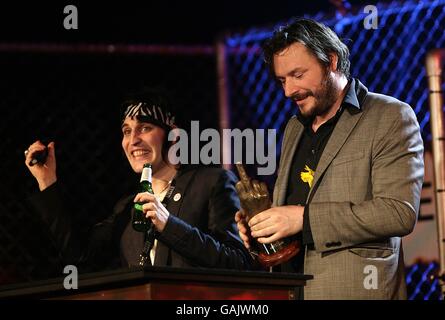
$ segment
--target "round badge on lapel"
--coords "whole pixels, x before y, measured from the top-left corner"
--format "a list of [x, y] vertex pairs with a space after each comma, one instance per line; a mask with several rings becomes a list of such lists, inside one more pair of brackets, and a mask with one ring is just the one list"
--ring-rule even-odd
[[181, 198], [181, 194], [180, 193], [176, 193], [173, 198], [174, 201], [176, 202], [180, 200]]

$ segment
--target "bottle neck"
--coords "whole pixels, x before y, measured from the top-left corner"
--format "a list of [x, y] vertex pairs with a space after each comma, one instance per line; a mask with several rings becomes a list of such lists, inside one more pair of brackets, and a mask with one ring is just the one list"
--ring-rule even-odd
[[149, 182], [151, 185], [152, 181], [152, 168], [150, 167], [144, 167], [141, 174], [140, 184]]
[[140, 192], [148, 192], [152, 194], [154, 194], [153, 187], [151, 182], [147, 180], [144, 180], [140, 182]]
[[152, 181], [152, 170], [151, 166], [146, 167], [144, 166], [141, 176], [140, 183], [140, 191], [143, 192], [148, 192], [153, 194]]

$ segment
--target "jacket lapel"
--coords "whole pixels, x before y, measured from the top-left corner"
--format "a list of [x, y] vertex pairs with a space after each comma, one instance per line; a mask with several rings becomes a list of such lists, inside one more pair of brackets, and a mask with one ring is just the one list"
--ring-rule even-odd
[[292, 117], [289, 121], [283, 140], [287, 142], [284, 144], [280, 160], [280, 171], [277, 182], [277, 189], [276, 189], [278, 193], [275, 200], [275, 205], [279, 206], [284, 204], [287, 190], [289, 173], [291, 168], [293, 157], [300, 139], [302, 135], [304, 127], [298, 120], [296, 117]]
[[[350, 109], [345, 109], [336, 125], [328, 142], [323, 152], [316, 169], [313, 183], [307, 198], [307, 203], [310, 203], [316, 189], [321, 178], [352, 132], [363, 114], [363, 111], [350, 111]], [[356, 80], [356, 87], [357, 97], [361, 106], [362, 106], [368, 91], [367, 89], [360, 81]]]
[[[175, 187], [169, 199], [166, 207], [170, 214], [175, 216], [180, 217], [180, 211], [183, 201], [185, 195], [184, 192], [187, 188], [187, 186], [191, 181], [194, 175], [195, 170], [190, 170], [184, 169], [184, 171], [180, 172], [173, 182]], [[156, 266], [167, 266], [170, 250], [166, 245], [158, 241], [157, 243], [155, 259], [154, 264]]]

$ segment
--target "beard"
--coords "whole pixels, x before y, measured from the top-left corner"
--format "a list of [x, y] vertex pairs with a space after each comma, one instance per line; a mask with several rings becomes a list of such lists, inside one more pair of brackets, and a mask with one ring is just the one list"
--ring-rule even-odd
[[337, 89], [334, 83], [333, 78], [328, 71], [326, 71], [321, 82], [319, 87], [314, 92], [311, 90], [306, 90], [302, 93], [296, 94], [291, 97], [294, 101], [301, 100], [310, 96], [314, 97], [314, 105], [307, 110], [304, 110], [299, 106], [300, 112], [304, 117], [313, 117], [320, 116], [328, 112], [333, 105], [336, 101], [338, 97]]

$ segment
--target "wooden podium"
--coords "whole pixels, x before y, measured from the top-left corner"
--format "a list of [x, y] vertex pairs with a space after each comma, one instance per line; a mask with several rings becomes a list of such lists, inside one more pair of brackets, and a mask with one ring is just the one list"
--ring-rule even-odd
[[295, 288], [304, 286], [307, 280], [313, 279], [310, 275], [245, 271], [241, 272], [228, 270], [202, 269], [183, 269], [164, 267], [150, 267], [143, 269], [129, 269], [79, 275], [78, 289], [65, 289], [63, 285], [64, 278], [59, 278], [43, 281], [12, 285], [0, 287], [0, 298], [54, 299], [103, 300], [213, 300], [284, 300], [295, 299]]

